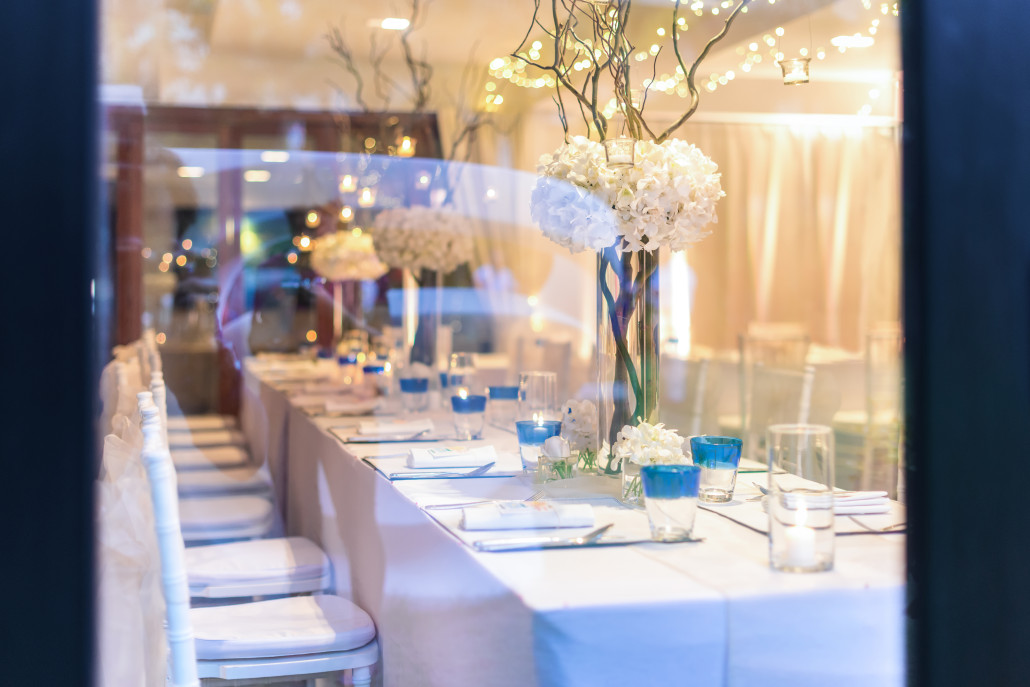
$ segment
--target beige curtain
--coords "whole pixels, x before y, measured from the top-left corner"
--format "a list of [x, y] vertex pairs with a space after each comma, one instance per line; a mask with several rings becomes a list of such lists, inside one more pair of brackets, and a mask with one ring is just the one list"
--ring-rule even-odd
[[719, 164], [726, 198], [722, 200], [713, 234], [687, 253], [696, 277], [695, 307], [691, 317], [693, 342], [720, 349], [735, 346], [736, 336], [752, 322], [795, 322], [806, 326], [814, 343], [861, 351], [866, 331], [877, 322], [899, 319], [900, 294], [900, 157], [897, 128], [890, 126], [863, 126], [858, 119], [826, 121], [799, 119], [797, 124], [757, 123], [689, 123], [678, 135], [694, 143]]

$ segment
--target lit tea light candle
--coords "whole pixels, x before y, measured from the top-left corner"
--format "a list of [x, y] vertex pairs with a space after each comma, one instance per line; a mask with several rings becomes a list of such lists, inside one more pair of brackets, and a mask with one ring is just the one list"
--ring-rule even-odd
[[814, 529], [806, 525], [807, 515], [807, 509], [802, 507], [797, 510], [796, 525], [787, 527], [784, 531], [785, 553], [785, 564], [793, 567], [804, 568], [814, 566], [816, 562], [816, 534]]
[[376, 194], [375, 190], [369, 187], [363, 187], [359, 195], [358, 205], [362, 207], [370, 207], [375, 204]]
[[397, 150], [397, 155], [401, 157], [412, 157], [415, 152], [415, 139], [404, 135]]

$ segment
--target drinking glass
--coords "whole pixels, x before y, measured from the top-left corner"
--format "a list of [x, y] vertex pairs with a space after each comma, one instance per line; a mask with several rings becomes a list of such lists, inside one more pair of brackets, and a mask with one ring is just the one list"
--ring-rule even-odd
[[741, 454], [742, 439], [734, 437], [712, 436], [691, 437], [690, 442], [694, 465], [700, 466], [700, 479], [699, 498], [703, 503], [724, 503], [732, 500], [737, 470]]
[[447, 385], [453, 393], [458, 393], [459, 389], [464, 388], [469, 393], [474, 393], [477, 389], [475, 388], [476, 382], [475, 354], [468, 352], [457, 352], [450, 355], [448, 370]]
[[641, 468], [641, 478], [652, 538], [658, 541], [682, 541], [692, 538], [694, 522], [697, 510], [701, 470], [698, 466], [651, 464]]
[[520, 372], [518, 388], [518, 409], [516, 419], [520, 421], [540, 420], [553, 421], [561, 421], [561, 412], [558, 406], [557, 391], [557, 376], [555, 372], [534, 371]]

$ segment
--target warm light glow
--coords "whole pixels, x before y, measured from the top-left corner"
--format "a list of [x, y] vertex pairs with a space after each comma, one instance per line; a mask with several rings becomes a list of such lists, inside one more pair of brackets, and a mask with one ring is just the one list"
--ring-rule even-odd
[[849, 36], [837, 36], [830, 39], [831, 45], [840, 48], [864, 48], [871, 47], [874, 43], [874, 39], [870, 37], [859, 34]]
[[300, 237], [299, 243], [299, 247], [303, 250], [309, 250], [311, 245], [311, 238], [305, 235]]
[[253, 170], [248, 170], [244, 172], [244, 181], [252, 183], [261, 183], [269, 181], [271, 175], [269, 171], [255, 169]]
[[298, 259], [298, 255], [294, 252], [289, 252], [287, 255], [287, 259], [288, 263], [292, 264], [296, 264]]
[[375, 148], [377, 144], [376, 138], [371, 137], [367, 137], [364, 142], [365, 148], [370, 150]]
[[358, 200], [358, 205], [365, 208], [373, 206], [375, 202], [376, 194], [375, 190], [369, 187], [363, 187], [361, 190]]
[[159, 271], [163, 272], [167, 272], [169, 269], [169, 263], [165, 262], [161, 262], [158, 266]]
[[405, 18], [388, 17], [383, 19], [380, 23], [380, 28], [387, 30], [396, 30], [401, 31], [407, 29], [410, 24], [409, 20]]
[[162, 262], [168, 263], [172, 262], [174, 258], [173, 254], [169, 252], [167, 252], [163, 254], [162, 258]]
[[312, 210], [307, 213], [305, 220], [306, 226], [310, 228], [314, 228], [318, 226], [321, 222], [321, 218], [320, 213], [314, 210]]
[[458, 396], [462, 399], [467, 399], [468, 395], [468, 389], [465, 387], [461, 387], [458, 391]]
[[352, 236], [353, 236], [357, 238], [358, 237], [362, 236], [363, 232], [363, 230], [359, 227], [355, 227], [351, 230]]
[[485, 198], [488, 200], [494, 200], [497, 196], [497, 191], [493, 188], [488, 188], [485, 192]]
[[152, 253], [152, 249], [148, 247], [144, 247], [141, 251], [141, 255], [144, 259], [148, 259], [151, 257]]
[[416, 188], [420, 189], [424, 189], [428, 187], [431, 179], [428, 173], [420, 173], [416, 181]]
[[285, 151], [266, 150], [261, 153], [260, 158], [262, 162], [271, 163], [283, 163], [288, 161], [290, 157], [289, 153]]
[[317, 339], [317, 332], [313, 329], [307, 331], [305, 335], [305, 339], [309, 342], [314, 343]]
[[186, 239], [182, 241], [181, 245], [184, 250], [190, 250], [192, 247], [192, 242], [190, 239]]
[[204, 167], [194, 166], [181, 166], [177, 169], [177, 173], [180, 178], [199, 178], [203, 176], [205, 172]]
[[342, 193], [348, 193], [356, 190], [357, 182], [356, 178], [350, 174], [345, 174], [340, 178], [339, 187], [339, 191]]
[[536, 295], [531, 295], [527, 297], [527, 304], [531, 307], [536, 307], [539, 302], [539, 297]]
[[344, 222], [350, 221], [353, 217], [353, 209], [349, 206], [342, 206], [339, 215], [340, 220]]
[[404, 136], [397, 150], [397, 155], [401, 157], [412, 157], [415, 153], [416, 140], [408, 136]]
[[175, 262], [178, 266], [182, 267], [186, 265], [187, 261], [187, 259], [185, 255], [181, 255], [176, 258]]
[[365, 353], [363, 352], [359, 352], [355, 357], [358, 364], [364, 363], [367, 357]]
[[158, 332], [155, 337], [155, 342], [160, 345], [166, 343], [166, 334], [162, 332]]

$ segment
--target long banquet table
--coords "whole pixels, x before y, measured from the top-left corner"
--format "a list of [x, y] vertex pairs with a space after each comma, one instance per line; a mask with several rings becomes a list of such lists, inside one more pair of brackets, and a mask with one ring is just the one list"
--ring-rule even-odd
[[[814, 574], [779, 573], [769, 569], [767, 537], [713, 512], [699, 510], [695, 532], [706, 540], [696, 544], [639, 544], [617, 547], [498, 553], [478, 553], [442, 524], [461, 511], [423, 510], [422, 504], [492, 498], [527, 498], [537, 487], [518, 477], [390, 481], [362, 458], [403, 452], [406, 444], [343, 444], [329, 428], [356, 424], [356, 419], [313, 416], [288, 399], [253, 360], [247, 360], [242, 425], [251, 442], [268, 461], [288, 534], [306, 536], [321, 544], [333, 562], [336, 593], [351, 598], [375, 619], [382, 651], [379, 680], [387, 686], [570, 686], [682, 684], [731, 686], [826, 685], [865, 687], [904, 684], [904, 536], [895, 533], [837, 537], [834, 571]], [[514, 435], [489, 427], [484, 438], [501, 450], [514, 450]], [[446, 426], [447, 418], [440, 413], [436, 424]]]

